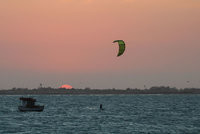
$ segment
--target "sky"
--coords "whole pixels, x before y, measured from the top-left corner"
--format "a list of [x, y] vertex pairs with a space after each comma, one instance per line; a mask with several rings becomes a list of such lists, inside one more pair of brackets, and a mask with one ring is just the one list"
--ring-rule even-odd
[[[0, 0], [0, 89], [7, 89], [15, 87], [28, 88], [37, 88], [41, 82], [46, 87], [59, 87], [64, 84], [68, 84], [75, 88], [124, 88], [144, 88], [144, 84], [147, 88], [154, 86], [167, 86], [180, 88], [191, 87], [200, 87], [200, 1], [198, 0], [100, 0], [5, 0]], [[111, 43], [115, 40], [124, 40], [126, 44], [126, 52], [121, 56], [117, 58], [118, 49], [118, 45]]]

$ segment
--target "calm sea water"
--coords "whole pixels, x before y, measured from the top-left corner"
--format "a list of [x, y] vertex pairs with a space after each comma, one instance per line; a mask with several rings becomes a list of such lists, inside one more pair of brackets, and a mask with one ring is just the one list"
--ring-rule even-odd
[[[19, 96], [0, 96], [0, 134], [8, 134], [12, 133], [21, 134], [90, 134], [141, 134], [200, 134], [200, 95], [74, 95], [70, 96], [66, 95], [38, 95], [36, 96], [29, 96], [37, 99], [40, 103], [45, 105], [45, 108], [43, 112], [19, 112], [17, 108], [19, 104]], [[100, 111], [99, 109], [99, 104], [103, 104], [104, 111]]]

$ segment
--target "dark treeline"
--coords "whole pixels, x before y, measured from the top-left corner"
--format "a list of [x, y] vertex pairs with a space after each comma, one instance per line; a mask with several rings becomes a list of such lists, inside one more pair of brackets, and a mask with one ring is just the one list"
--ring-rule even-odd
[[149, 89], [137, 89], [128, 88], [124, 90], [125, 89], [92, 89], [88, 88], [82, 89], [70, 89], [58, 88], [45, 87], [34, 89], [20, 88], [16, 88], [5, 90], [0, 90], [0, 95], [17, 95], [36, 94], [200, 94], [200, 89], [198, 88], [188, 88], [180, 89], [169, 87], [162, 86], [158, 87], [154, 86], [156, 87], [152, 87]]

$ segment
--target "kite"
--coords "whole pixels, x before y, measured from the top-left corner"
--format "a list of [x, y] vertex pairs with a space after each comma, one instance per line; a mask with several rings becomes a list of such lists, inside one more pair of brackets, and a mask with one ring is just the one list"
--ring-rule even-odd
[[117, 56], [119, 56], [123, 54], [125, 50], [125, 44], [123, 40], [117, 40], [113, 41], [113, 43], [118, 42], [119, 47], [119, 51]]

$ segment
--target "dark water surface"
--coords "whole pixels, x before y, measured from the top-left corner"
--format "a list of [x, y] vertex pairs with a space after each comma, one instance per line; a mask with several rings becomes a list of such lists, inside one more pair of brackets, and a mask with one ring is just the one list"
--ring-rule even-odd
[[[200, 134], [200, 95], [75, 95], [71, 96], [65, 95], [39, 95], [35, 96], [29, 96], [37, 99], [40, 103], [45, 105], [45, 108], [43, 112], [18, 112], [17, 106], [19, 105], [19, 96], [0, 96], [0, 134], [8, 134], [12, 133], [21, 134], [90, 134], [127, 134], [196, 134]], [[99, 104], [103, 104], [104, 111], [100, 111], [99, 109]]]

